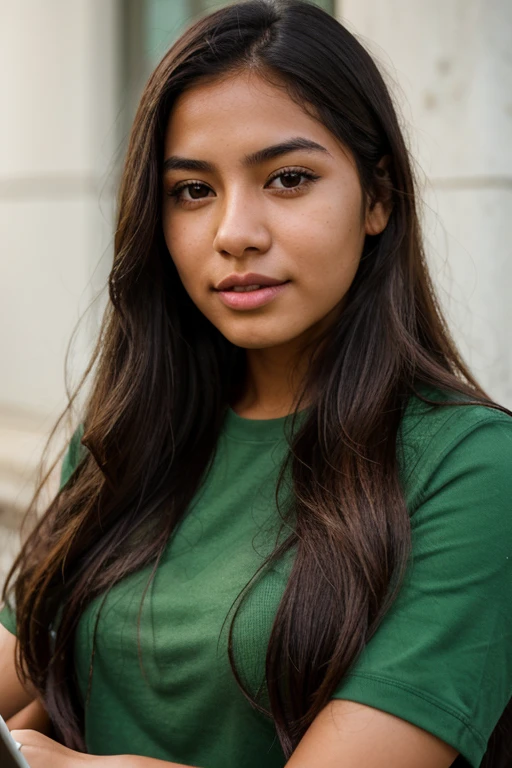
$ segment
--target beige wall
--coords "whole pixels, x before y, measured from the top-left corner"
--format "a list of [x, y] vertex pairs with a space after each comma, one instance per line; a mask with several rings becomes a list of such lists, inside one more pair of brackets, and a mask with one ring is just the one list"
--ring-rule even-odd
[[460, 348], [480, 382], [496, 400], [512, 409], [512, 348], [509, 329], [512, 325], [512, 258], [509, 229], [512, 211], [512, 2], [504, 0], [341, 0], [341, 17], [377, 57], [388, 74], [397, 101], [402, 110], [411, 145], [423, 179], [426, 204], [424, 214], [429, 258], [442, 300]]
[[[22, 509], [30, 495], [36, 465], [48, 430], [66, 403], [64, 380], [64, 357], [73, 328], [106, 278], [112, 234], [113, 184], [110, 170], [121, 136], [118, 116], [120, 100], [119, 43], [120, 18], [117, 0], [0, 0], [0, 99], [3, 107], [0, 123], [0, 358], [2, 362], [0, 381], [0, 559], [10, 547], [9, 523], [14, 509]], [[102, 300], [89, 314], [80, 331], [70, 362], [75, 375], [82, 370], [96, 330]]]
[[100, 195], [117, 140], [115, 123], [117, 98], [114, 2], [110, 0], [19, 0], [0, 0], [0, 88], [3, 118], [0, 122], [0, 199], [1, 257], [0, 310], [1, 314], [0, 355], [4, 366], [0, 384], [0, 403], [47, 413], [60, 408], [64, 401], [63, 354], [76, 321], [90, 301], [92, 274], [111, 233], [109, 196]]

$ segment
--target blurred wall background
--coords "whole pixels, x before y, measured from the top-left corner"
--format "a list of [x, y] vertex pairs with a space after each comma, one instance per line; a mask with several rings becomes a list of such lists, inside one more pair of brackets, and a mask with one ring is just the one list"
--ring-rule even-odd
[[[71, 384], [77, 383], [92, 349], [107, 296], [105, 286], [112, 255], [116, 189], [131, 119], [146, 77], [176, 36], [200, 13], [226, 3], [213, 0], [0, 0], [0, 361], [0, 579], [18, 544], [17, 526], [31, 493], [44, 440], [66, 403], [64, 368], [66, 349], [79, 318], [83, 317], [68, 360]], [[512, 316], [512, 262], [508, 228], [512, 212], [512, 4], [507, 0], [325, 0], [317, 3], [346, 23], [376, 57], [395, 97], [418, 171], [425, 203], [423, 212], [427, 249], [435, 281], [457, 342], [478, 379], [494, 399], [512, 409], [512, 350], [509, 339]]]

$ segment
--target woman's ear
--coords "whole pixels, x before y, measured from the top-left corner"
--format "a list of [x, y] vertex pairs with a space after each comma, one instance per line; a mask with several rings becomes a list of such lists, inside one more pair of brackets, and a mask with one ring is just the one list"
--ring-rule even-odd
[[373, 199], [369, 200], [366, 213], [365, 222], [365, 231], [367, 235], [377, 235], [381, 233], [387, 225], [392, 209], [392, 197], [391, 192], [392, 186], [388, 170], [390, 162], [390, 155], [385, 155], [380, 159], [375, 168], [374, 192]]

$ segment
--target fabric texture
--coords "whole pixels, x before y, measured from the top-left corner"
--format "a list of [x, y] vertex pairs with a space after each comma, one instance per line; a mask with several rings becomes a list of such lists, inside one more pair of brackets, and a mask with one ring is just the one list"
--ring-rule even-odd
[[[152, 569], [148, 568], [123, 580], [111, 590], [101, 610], [97, 631], [92, 682], [86, 713], [86, 744], [92, 754], [138, 754], [205, 768], [281, 768], [286, 764], [272, 722], [252, 708], [235, 683], [227, 656], [227, 638], [233, 601], [286, 531], [281, 531], [274, 497], [277, 478], [287, 448], [284, 436], [285, 419], [253, 422], [229, 410], [220, 439], [212, 471], [171, 540], [141, 608], [141, 599]], [[412, 397], [402, 423], [398, 447], [402, 482], [412, 525], [413, 551], [409, 568], [397, 600], [347, 676], [332, 696], [367, 704], [402, 718], [438, 736], [456, 748], [473, 768], [479, 767], [489, 736], [512, 694], [512, 418], [484, 406], [434, 407]], [[256, 581], [235, 622], [233, 640], [235, 658], [245, 684], [254, 693], [263, 681], [266, 649], [273, 620], [293, 562], [293, 553]], [[76, 665], [82, 696], [86, 696], [94, 626], [102, 600], [98, 598], [84, 611], [75, 642]], [[66, 483], [82, 455], [81, 431], [76, 431], [62, 468], [62, 484]], [[16, 631], [12, 611], [4, 607], [0, 620], [11, 631]], [[444, 394], [430, 391], [436, 400]]]

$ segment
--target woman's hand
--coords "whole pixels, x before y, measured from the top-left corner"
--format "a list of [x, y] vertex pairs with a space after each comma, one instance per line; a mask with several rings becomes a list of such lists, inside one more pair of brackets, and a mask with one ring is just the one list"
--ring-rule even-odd
[[31, 768], [84, 768], [94, 761], [102, 760], [104, 764], [108, 762], [108, 758], [100, 758], [71, 750], [38, 731], [24, 729], [11, 731], [11, 734], [16, 741], [22, 744], [21, 753]]
[[21, 753], [25, 758], [31, 768], [195, 768], [191, 766], [163, 761], [156, 759], [132, 755], [97, 756], [77, 752], [68, 748], [37, 731], [24, 729], [10, 731], [13, 738], [22, 745]]

